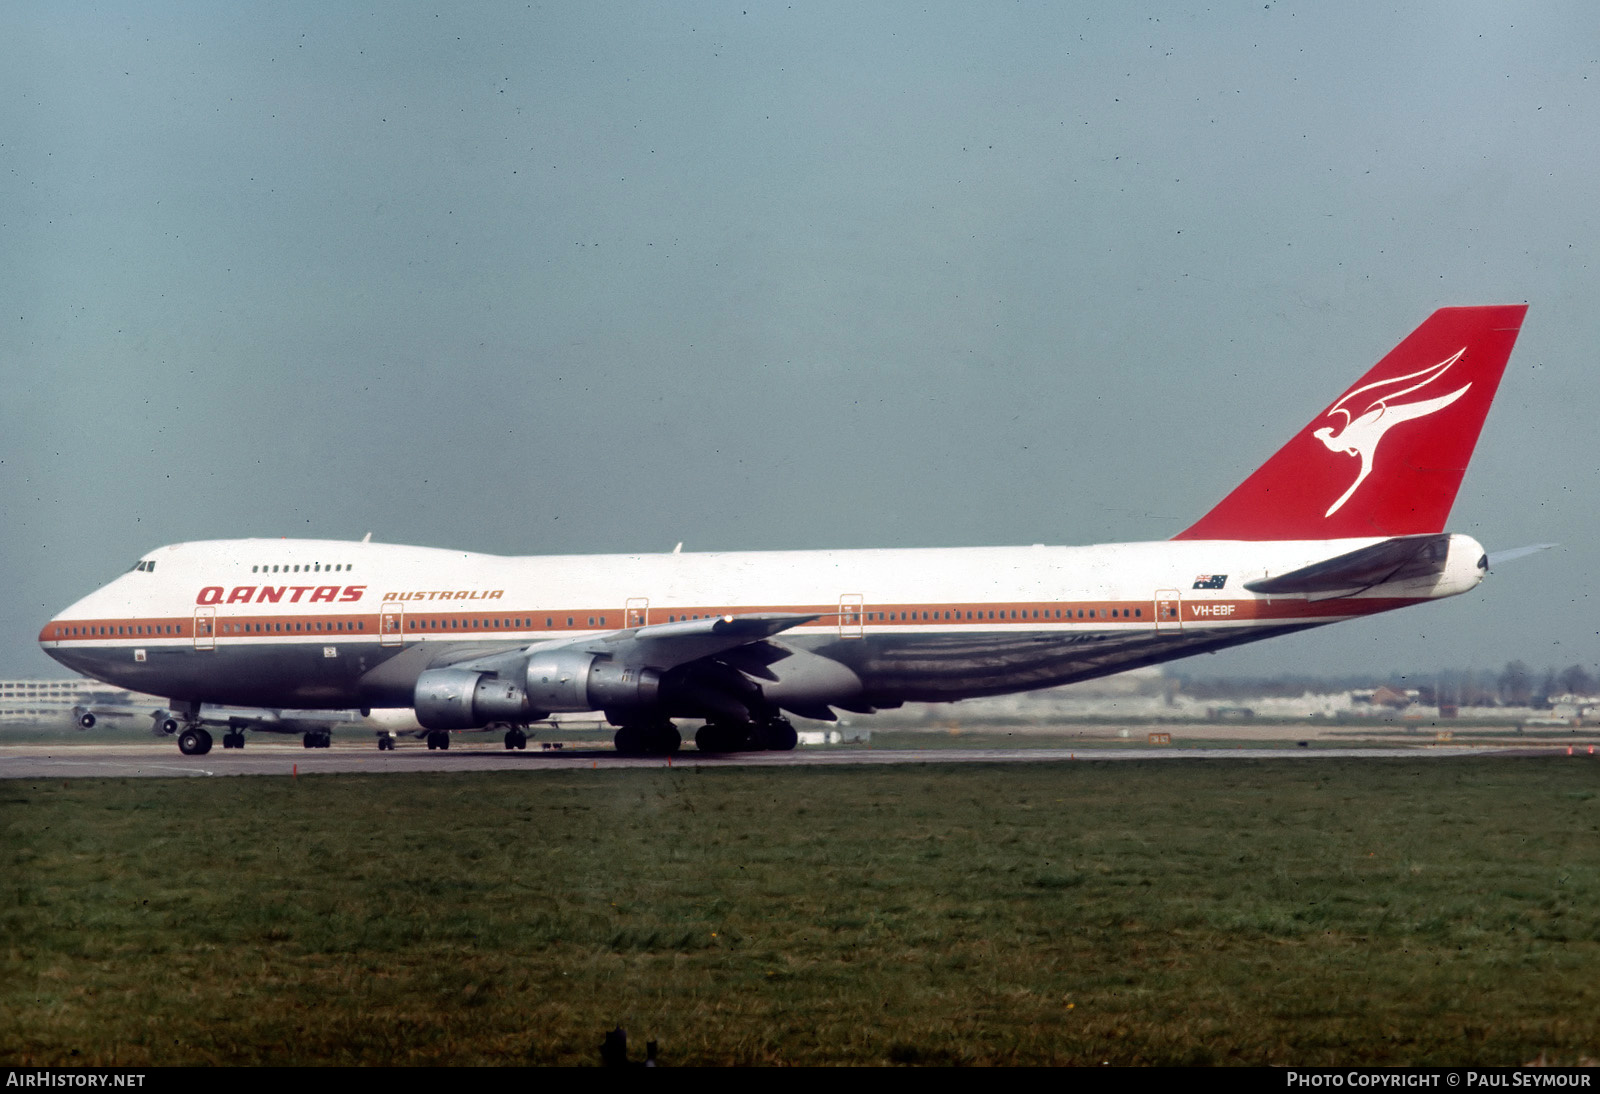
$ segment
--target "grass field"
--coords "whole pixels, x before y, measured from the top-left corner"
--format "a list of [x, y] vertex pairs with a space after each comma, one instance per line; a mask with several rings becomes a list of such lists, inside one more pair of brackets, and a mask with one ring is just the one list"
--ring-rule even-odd
[[1522, 1063], [1538, 1057], [1569, 1064], [1600, 1056], [1600, 767], [1591, 757], [1550, 759], [1108, 763], [836, 769], [606, 770], [538, 773], [0, 783], [0, 1058], [11, 1064], [338, 1063], [594, 1063], [604, 1030], [622, 1023], [636, 1049], [657, 1038], [663, 1064], [968, 1063]]

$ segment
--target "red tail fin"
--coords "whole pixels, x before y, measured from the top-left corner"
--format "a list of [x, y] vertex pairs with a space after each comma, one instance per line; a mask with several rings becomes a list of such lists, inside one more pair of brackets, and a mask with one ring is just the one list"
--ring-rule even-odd
[[1442, 531], [1524, 317], [1526, 305], [1444, 308], [1436, 312], [1205, 516], [1174, 539], [1284, 540], [1385, 537]]

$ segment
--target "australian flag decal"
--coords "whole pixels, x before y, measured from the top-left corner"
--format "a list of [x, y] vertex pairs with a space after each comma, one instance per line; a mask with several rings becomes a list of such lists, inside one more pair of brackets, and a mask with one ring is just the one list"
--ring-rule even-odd
[[1197, 590], [1204, 589], [1223, 589], [1227, 580], [1227, 575], [1221, 575], [1198, 575], [1192, 587]]

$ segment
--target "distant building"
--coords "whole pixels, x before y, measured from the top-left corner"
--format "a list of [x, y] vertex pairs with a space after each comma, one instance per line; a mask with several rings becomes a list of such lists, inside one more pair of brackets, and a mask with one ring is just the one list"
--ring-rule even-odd
[[1363, 704], [1386, 707], [1398, 710], [1405, 708], [1418, 700], [1421, 693], [1416, 689], [1403, 690], [1387, 685], [1383, 685], [1369, 691], [1359, 690], [1351, 692], [1351, 699], [1354, 704]]

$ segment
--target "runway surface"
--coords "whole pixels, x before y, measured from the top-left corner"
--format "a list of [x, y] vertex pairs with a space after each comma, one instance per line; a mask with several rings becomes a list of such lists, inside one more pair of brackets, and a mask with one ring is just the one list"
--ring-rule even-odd
[[[522, 771], [532, 773], [581, 769], [770, 767], [1000, 763], [1283, 760], [1310, 761], [1333, 759], [1441, 759], [1494, 756], [1504, 757], [1564, 754], [1564, 749], [1437, 745], [1409, 748], [1131, 748], [915, 749], [817, 748], [785, 753], [701, 754], [690, 749], [672, 757], [623, 757], [604, 749], [511, 752], [487, 747], [429, 751], [419, 748], [387, 752], [351, 747], [311, 750], [288, 744], [253, 744], [241, 751], [215, 749], [205, 757], [183, 757], [177, 750], [140, 745], [75, 745], [20, 744], [0, 746], [0, 779], [139, 777], [291, 776], [342, 773], [380, 774], [479, 771]], [[1579, 749], [1575, 755], [1597, 758]]]

